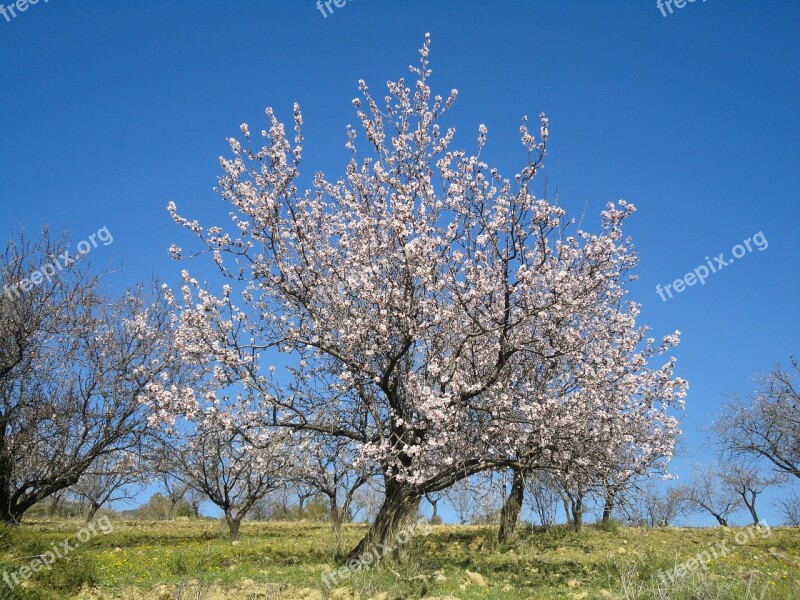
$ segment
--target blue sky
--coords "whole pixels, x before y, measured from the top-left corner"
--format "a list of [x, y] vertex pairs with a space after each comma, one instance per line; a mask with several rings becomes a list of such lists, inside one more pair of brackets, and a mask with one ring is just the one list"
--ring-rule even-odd
[[[426, 31], [432, 34], [433, 85], [444, 94], [455, 86], [461, 92], [452, 116], [461, 143], [471, 149], [480, 122], [490, 129], [486, 156], [507, 172], [519, 166], [518, 129], [521, 115], [549, 114], [551, 135], [545, 171], [562, 204], [573, 214], [586, 210], [590, 223], [607, 202], [623, 198], [639, 208], [628, 228], [640, 252], [639, 281], [631, 287], [633, 297], [644, 305], [643, 318], [659, 335], [681, 329], [678, 374], [691, 382], [684, 419], [685, 451], [673, 471], [685, 475], [689, 464], [710, 458], [703, 428], [712, 422], [727, 394], [752, 391], [751, 376], [798, 352], [800, 181], [800, 65], [797, 36], [800, 4], [793, 1], [697, 0], [663, 17], [654, 1], [538, 0], [519, 2], [351, 0], [324, 18], [312, 0], [119, 2], [42, 0], [8, 21], [0, 15], [0, 85], [5, 100], [0, 115], [0, 234], [6, 239], [22, 225], [33, 233], [45, 222], [79, 242], [105, 225], [114, 235], [114, 244], [92, 251], [95, 265], [124, 265], [114, 282], [120, 288], [155, 274], [172, 283], [181, 267], [166, 255], [169, 243], [190, 244], [165, 211], [170, 199], [187, 215], [221, 222], [226, 210], [212, 189], [219, 171], [217, 160], [243, 121], [260, 130], [267, 104], [288, 120], [294, 100], [301, 103], [305, 121], [307, 171], [340, 172], [346, 159], [344, 127], [355, 120], [350, 103], [360, 77], [378, 91], [387, 79], [405, 76]], [[655, 287], [669, 283], [760, 232], [768, 243], [663, 303]], [[190, 265], [202, 277], [210, 263]]]

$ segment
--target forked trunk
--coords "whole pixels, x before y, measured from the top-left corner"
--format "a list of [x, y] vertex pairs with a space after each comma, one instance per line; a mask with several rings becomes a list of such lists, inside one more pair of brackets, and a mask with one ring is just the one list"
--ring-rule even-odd
[[524, 499], [524, 477], [521, 471], [515, 469], [513, 479], [511, 490], [502, 507], [500, 518], [500, 525], [498, 539], [501, 544], [509, 542], [513, 539], [518, 521], [519, 516]]
[[90, 505], [86, 520], [87, 523], [93, 522], [92, 521], [100, 508], [100, 505], [94, 502], [93, 501]]
[[754, 493], [750, 500], [746, 495], [743, 495], [744, 502], [753, 520], [753, 525], [758, 525], [760, 520], [757, 513], [756, 508], [756, 498]]
[[364, 537], [354, 549], [347, 555], [347, 560], [362, 560], [369, 552], [376, 560], [387, 559], [398, 560], [408, 552], [409, 531], [416, 520], [422, 496], [404, 485], [388, 480], [386, 484], [386, 497], [376, 518]]
[[226, 511], [225, 516], [226, 522], [229, 528], [229, 541], [233, 542], [238, 540], [240, 526], [241, 524], [241, 518], [235, 518], [232, 513]]

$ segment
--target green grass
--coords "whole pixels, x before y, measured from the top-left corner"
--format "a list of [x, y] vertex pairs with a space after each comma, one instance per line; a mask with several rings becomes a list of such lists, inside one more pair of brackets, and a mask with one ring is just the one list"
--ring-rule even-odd
[[[422, 534], [409, 543], [410, 553], [407, 561], [362, 570], [327, 591], [320, 576], [336, 566], [336, 539], [326, 524], [306, 522], [244, 523], [239, 543], [232, 545], [225, 538], [225, 531], [215, 520], [187, 523], [143, 522], [114, 522], [114, 532], [95, 536], [46, 569], [11, 590], [0, 580], [0, 598], [24, 600], [100, 599], [211, 600], [230, 598], [255, 600], [349, 598], [390, 600], [403, 598], [496, 599], [523, 600], [552, 598], [693, 599], [800, 599], [800, 528], [774, 528], [768, 537], [755, 536], [739, 546], [733, 537], [744, 529], [640, 529], [588, 526], [580, 534], [558, 527], [549, 532], [523, 531], [512, 545], [497, 546], [493, 527], [434, 526], [429, 534]], [[0, 531], [0, 571], [14, 572], [65, 538], [75, 539], [81, 522], [39, 522]], [[656, 575], [659, 569], [670, 570], [704, 550], [719, 548], [723, 541], [730, 552], [710, 561], [706, 570], [697, 569], [665, 584]], [[355, 525], [343, 529], [344, 547], [355, 546], [365, 527]]]

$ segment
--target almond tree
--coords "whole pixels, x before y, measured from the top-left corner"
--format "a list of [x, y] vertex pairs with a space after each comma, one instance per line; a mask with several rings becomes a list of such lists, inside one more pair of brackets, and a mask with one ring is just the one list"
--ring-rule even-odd
[[722, 474], [709, 467], [696, 469], [686, 491], [686, 498], [690, 505], [707, 512], [715, 518], [720, 526], [727, 527], [731, 515], [743, 507], [743, 500], [732, 487], [727, 484]]
[[253, 506], [269, 493], [285, 485], [287, 475], [287, 451], [280, 441], [263, 436], [257, 441], [212, 414], [203, 419], [191, 432], [182, 431], [176, 438], [173, 457], [180, 469], [176, 472], [190, 487], [204, 495], [222, 511], [229, 529], [229, 541], [237, 541], [242, 520]]
[[[247, 125], [242, 125], [243, 142], [231, 139], [232, 158], [223, 160], [218, 189], [230, 212], [231, 227], [205, 227], [180, 215], [171, 202], [172, 217], [198, 237], [228, 283], [218, 291], [183, 272], [177, 345], [186, 359], [207, 366], [209, 376], [238, 387], [249, 405], [260, 402], [259, 416], [272, 427], [319, 433], [353, 442], [364, 462], [378, 466], [384, 477], [385, 502], [353, 556], [390, 539], [416, 517], [421, 498], [479, 472], [516, 466], [523, 451], [528, 465], [572, 442], [562, 433], [578, 426], [588, 407], [610, 418], [626, 412], [631, 401], [648, 406], [650, 412], [631, 410], [630, 421], [660, 416], [682, 396], [686, 383], [672, 376], [673, 360], [651, 370], [647, 360], [678, 342], [674, 334], [659, 345], [635, 324], [640, 307], [622, 299], [636, 256], [621, 227], [635, 207], [623, 201], [607, 206], [596, 233], [576, 229], [560, 207], [534, 195], [533, 184], [544, 157], [549, 124], [543, 115], [537, 140], [523, 118], [520, 130], [525, 163], [515, 175], [505, 178], [482, 158], [488, 131], [480, 125], [476, 154], [453, 148], [455, 128], [439, 124], [458, 96], [454, 89], [447, 98], [431, 93], [427, 37], [413, 84], [391, 80], [382, 102], [360, 81], [361, 98], [352, 101], [368, 151], [359, 155], [356, 129], [348, 128], [347, 148], [352, 154], [343, 176], [333, 180], [317, 172], [308, 190], [300, 190], [300, 165], [303, 152], [302, 113], [295, 105], [293, 137], [270, 108], [262, 147], [257, 147]], [[182, 404], [195, 392], [185, 389], [153, 398], [165, 413]], [[281, 352], [289, 376], [275, 375], [265, 367]], [[172, 254], [179, 259], [183, 250], [173, 245]]]
[[353, 443], [343, 438], [334, 438], [326, 436], [315, 436], [308, 445], [302, 461], [302, 466], [298, 468], [298, 480], [307, 485], [310, 491], [321, 494], [328, 499], [333, 530], [336, 536], [338, 547], [341, 542], [341, 524], [351, 517], [351, 509], [356, 492], [376, 474], [364, 468], [358, 468], [357, 454]]
[[0, 296], [0, 521], [16, 525], [31, 506], [77, 484], [90, 467], [126, 452], [139, 453], [146, 433], [146, 416], [137, 399], [151, 381], [181, 372], [174, 364], [170, 340], [171, 323], [163, 301], [150, 301], [142, 286], [129, 291], [119, 298], [110, 298], [103, 293], [101, 276], [92, 274], [87, 259], [71, 252], [66, 238], [53, 239], [46, 229], [39, 240], [33, 241], [22, 235], [9, 243], [0, 259], [0, 277], [5, 291]]
[[558, 484], [551, 474], [546, 471], [534, 471], [527, 476], [526, 481], [526, 489], [532, 511], [538, 519], [542, 527], [548, 532], [555, 522], [557, 507], [560, 498], [558, 491]]
[[637, 487], [628, 502], [619, 507], [624, 511], [625, 521], [635, 526], [668, 527], [676, 519], [687, 515], [690, 511], [689, 492], [686, 486], [672, 487], [666, 490], [657, 488], [653, 482], [649, 481], [643, 485]]
[[139, 456], [129, 451], [123, 451], [98, 457], [80, 477], [76, 485], [70, 489], [87, 503], [87, 512], [86, 521], [91, 522], [99, 509], [114, 502], [135, 497], [146, 482], [147, 470]]
[[[582, 399], [578, 390], [570, 390], [574, 397], [570, 404], [573, 418], [569, 421], [558, 418], [559, 403], [551, 404], [552, 413], [540, 415], [542, 422], [556, 424], [546, 430], [550, 446], [560, 448], [556, 453], [546, 449], [539, 455], [537, 447], [529, 448], [528, 453], [519, 455], [519, 462], [525, 464], [533, 455], [534, 461], [526, 468], [514, 468], [514, 478], [510, 492], [503, 505], [498, 539], [502, 544], [513, 537], [521, 506], [524, 502], [525, 479], [546, 464], [551, 478], [558, 482], [563, 498], [567, 520], [578, 530], [582, 525], [583, 505], [587, 495], [600, 496], [604, 501], [603, 522], [608, 522], [619, 495], [638, 480], [659, 474], [666, 477], [668, 464], [672, 456], [677, 432], [677, 421], [638, 398], [632, 398], [622, 401], [611, 396], [596, 398], [590, 389], [585, 392], [590, 399]], [[566, 425], [562, 430], [556, 427], [560, 422]], [[520, 417], [520, 423], [527, 423], [526, 419]], [[617, 393], [624, 393], [624, 387]]]
[[757, 497], [769, 487], [785, 483], [786, 479], [785, 473], [777, 473], [765, 474], [757, 465], [734, 463], [723, 463], [719, 469], [720, 476], [725, 485], [734, 491], [740, 497], [743, 504], [749, 512], [756, 526], [760, 521], [756, 508]]
[[724, 452], [730, 456], [747, 457], [765, 460], [784, 473], [800, 478], [800, 389], [797, 382], [800, 366], [795, 358], [791, 358], [788, 370], [778, 363], [772, 372], [760, 379], [760, 387], [749, 403], [740, 399], [725, 406], [720, 417], [713, 429]]

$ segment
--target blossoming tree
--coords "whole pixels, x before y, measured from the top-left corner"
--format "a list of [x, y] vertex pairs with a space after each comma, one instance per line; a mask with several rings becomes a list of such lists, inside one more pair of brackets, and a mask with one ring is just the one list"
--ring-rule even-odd
[[[447, 98], [431, 94], [427, 36], [411, 87], [402, 79], [387, 84], [388, 93], [382, 102], [360, 81], [361, 98], [353, 101], [368, 151], [359, 154], [356, 129], [348, 127], [347, 149], [352, 154], [343, 177], [332, 180], [317, 172], [307, 191], [300, 190], [303, 118], [296, 104], [293, 136], [268, 108], [269, 129], [261, 132], [263, 147], [257, 147], [247, 124], [241, 127], [245, 141], [230, 140], [233, 158], [221, 160], [220, 194], [230, 209], [231, 226], [205, 228], [169, 206], [173, 219], [195, 233], [228, 282], [217, 294], [184, 271], [183, 302], [174, 301], [179, 314], [178, 348], [219, 383], [236, 386], [245, 406], [259, 400], [262, 408], [250, 416], [274, 427], [322, 434], [356, 443], [361, 461], [380, 467], [387, 496], [376, 519], [354, 554], [388, 540], [415, 517], [422, 495], [444, 489], [477, 472], [518, 465], [522, 452], [527, 465], [547, 462], [565, 449], [570, 429], [580, 428], [587, 407], [622, 424], [628, 403], [642, 403], [660, 415], [682, 395], [686, 384], [672, 375], [672, 359], [652, 371], [648, 358], [678, 341], [670, 335], [659, 349], [635, 323], [638, 306], [623, 302], [624, 287], [637, 258], [621, 227], [635, 208], [622, 201], [605, 209], [597, 234], [574, 228], [562, 208], [534, 195], [532, 185], [544, 157], [549, 125], [543, 115], [537, 139], [523, 120], [520, 130], [525, 161], [520, 171], [507, 179], [480, 157], [487, 138], [486, 126], [479, 127], [476, 155], [453, 148], [455, 128], [439, 125], [457, 97], [454, 89]], [[195, 391], [183, 388], [160, 396], [161, 410], [179, 408]], [[289, 376], [266, 367], [281, 351]], [[621, 389], [614, 402], [605, 402], [606, 391]], [[631, 412], [631, 421], [648, 417], [647, 411]], [[173, 245], [172, 254], [179, 259], [183, 250]]]

